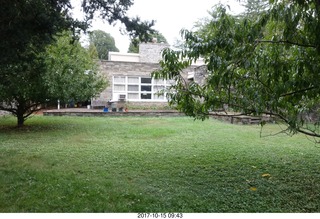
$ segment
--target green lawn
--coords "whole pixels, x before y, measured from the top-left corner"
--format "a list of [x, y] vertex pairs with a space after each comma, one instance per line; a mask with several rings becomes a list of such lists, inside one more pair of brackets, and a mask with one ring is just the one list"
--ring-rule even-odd
[[[261, 138], [259, 126], [246, 126], [226, 124], [215, 120], [199, 121], [184, 117], [178, 118], [118, 118], [48, 117], [36, 116], [26, 122], [26, 128], [15, 129], [15, 119], [8, 117], [0, 118], [0, 212], [320, 212], [320, 147], [302, 135], [291, 137], [284, 135]], [[279, 131], [278, 125], [268, 125], [263, 130], [263, 136]]]

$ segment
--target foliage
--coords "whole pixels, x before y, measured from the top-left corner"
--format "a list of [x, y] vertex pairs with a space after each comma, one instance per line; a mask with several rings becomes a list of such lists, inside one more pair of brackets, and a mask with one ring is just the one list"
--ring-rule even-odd
[[245, 7], [245, 11], [244, 15], [248, 18], [255, 19], [257, 19], [258, 15], [266, 11], [269, 5], [269, 0], [245, 0], [243, 4], [241, 5]]
[[[176, 90], [168, 94], [171, 104], [188, 115], [203, 119], [207, 118], [210, 112], [224, 109], [227, 104], [230, 110], [248, 115], [269, 115], [277, 117], [287, 124], [289, 133], [301, 132], [311, 136], [320, 137], [319, 127], [320, 123], [319, 114], [320, 89], [319, 84], [320, 76], [319, 72], [320, 54], [320, 19], [320, 4], [316, 1], [290, 1], [270, 1], [270, 8], [260, 13], [256, 20], [246, 16], [238, 17], [228, 14], [225, 7], [221, 5], [216, 6], [211, 15], [211, 21], [195, 32], [184, 30], [182, 34], [186, 41], [184, 51], [173, 51], [169, 49], [163, 52], [162, 70], [156, 72], [152, 75], [157, 78], [165, 78], [176, 79], [177, 83], [171, 88]], [[187, 82], [181, 73], [188, 66], [202, 56], [207, 66], [206, 81], [203, 85], [195, 82]]]
[[129, 45], [128, 52], [129, 53], [139, 53], [139, 44], [140, 42], [136, 39], [132, 39]]
[[[113, 212], [196, 212], [200, 213], [221, 212], [301, 212], [319, 212], [320, 187], [319, 162], [319, 148], [300, 134], [288, 139], [285, 135], [259, 138], [260, 128], [256, 126], [241, 126], [228, 124], [212, 120], [202, 122], [184, 117], [164, 118], [124, 117], [48, 117], [36, 116], [31, 120], [27, 121], [25, 127], [21, 129], [14, 128], [14, 121], [11, 117], [0, 118], [0, 212]], [[264, 128], [264, 134], [280, 131], [278, 125], [269, 125]]]
[[94, 63], [85, 49], [77, 42], [71, 44], [72, 38], [67, 32], [62, 36], [57, 38], [56, 43], [48, 46], [45, 52], [33, 55], [31, 60], [23, 62], [21, 61], [14, 65], [2, 69], [0, 89], [0, 99], [2, 102], [0, 109], [10, 112], [17, 117], [19, 126], [23, 125], [24, 121], [34, 112], [40, 109], [41, 105], [49, 101], [64, 100], [87, 100], [101, 91], [105, 86], [104, 80], [97, 76], [97, 70]]
[[125, 14], [134, 1], [131, 0], [123, 0], [119, 1], [109, 0], [82, 0], [82, 8], [86, 16], [84, 20], [80, 21], [72, 18], [72, 6], [69, 0], [52, 0], [48, 1], [38, 0], [0, 0], [0, 97], [0, 108], [11, 112], [18, 116], [18, 124], [21, 125], [30, 114], [53, 93], [54, 88], [49, 88], [48, 84], [44, 83], [46, 77], [45, 73], [48, 69], [46, 57], [42, 56], [48, 45], [52, 44], [55, 40], [55, 36], [64, 31], [72, 31], [73, 35], [72, 41], [76, 41], [77, 35], [81, 30], [86, 31], [95, 14], [97, 14], [110, 23], [118, 21], [125, 25], [128, 34], [133, 38], [138, 38], [142, 40], [149, 39], [154, 30], [152, 30], [153, 22], [142, 21], [138, 18], [130, 18]]
[[128, 34], [133, 38], [138, 38], [141, 40], [148, 40], [153, 32], [151, 28], [155, 22], [140, 21], [140, 18], [130, 18], [126, 15], [126, 11], [132, 6], [133, 0], [120, 0], [122, 1], [106, 0], [102, 1], [98, 0], [82, 0], [82, 8], [86, 16], [83, 21], [73, 19], [71, 15], [72, 7], [70, 0], [54, 0], [50, 1], [34, 0], [0, 0], [0, 65], [13, 64], [20, 59], [21, 54], [30, 48], [31, 43], [34, 49], [42, 49], [53, 40], [54, 35], [65, 30], [72, 30], [74, 33], [80, 30], [86, 30], [89, 26], [91, 21], [94, 17], [94, 15], [98, 15], [110, 23], [119, 21], [125, 25]]
[[147, 41], [151, 39], [151, 35], [155, 32], [152, 28], [154, 21], [143, 21], [138, 17], [133, 18], [129, 18], [126, 14], [129, 8], [133, 5], [134, 1], [132, 0], [103, 0], [105, 1], [97, 0], [82, 0], [82, 7], [86, 15], [86, 20], [92, 20], [96, 14], [100, 14], [98, 15], [105, 20], [110, 24], [112, 24], [118, 21], [125, 25], [125, 33], [129, 34], [130, 38], [137, 38], [142, 41]]
[[[20, 61], [23, 58], [27, 58], [23, 54], [29, 51], [32, 45], [33, 50], [45, 49], [43, 48], [52, 41], [52, 36], [61, 31], [70, 28], [74, 28], [78, 27], [85, 28], [84, 23], [72, 19], [69, 13], [71, 6], [68, 0], [45, 1], [39, 0], [14, 0], [10, 1], [4, 0], [0, 0], [0, 61], [0, 69], [7, 64], [13, 64]], [[29, 60], [33, 58], [33, 54], [29, 52], [28, 56]]]
[[[137, 38], [135, 38], [131, 40], [130, 45], [129, 43], [128, 53], [139, 53], [139, 44], [144, 41], [142, 41]], [[158, 43], [168, 43], [166, 39], [161, 33], [157, 32], [153, 34], [151, 34], [151, 39], [152, 39], [156, 38]], [[152, 41], [150, 40], [149, 40], [150, 42]]]
[[22, 125], [25, 119], [38, 109], [41, 103], [45, 103], [47, 99], [48, 95], [48, 88], [44, 82], [45, 81], [43, 72], [46, 72], [46, 67], [44, 63], [44, 56], [37, 56], [32, 53], [32, 59], [27, 58], [24, 62], [20, 61], [20, 62], [14, 65], [9, 65], [1, 68], [0, 83], [0, 110], [4, 110], [10, 112], [18, 118], [18, 125]]
[[60, 100], [66, 102], [71, 100], [78, 101], [86, 101], [98, 94], [106, 87], [106, 82], [104, 78], [98, 75], [98, 67], [94, 60], [90, 56], [87, 50], [81, 46], [79, 42], [69, 43], [72, 39], [69, 33], [66, 34], [58, 38], [55, 44], [49, 46], [46, 53], [43, 55], [46, 57], [47, 69], [45, 76], [45, 83], [47, 84], [49, 92], [49, 96], [51, 100]]
[[95, 30], [91, 32], [90, 33], [89, 38], [90, 46], [94, 45], [96, 49], [98, 54], [98, 58], [101, 59], [107, 60], [108, 58], [108, 53], [111, 52], [119, 52], [118, 48], [115, 45], [115, 41], [113, 37], [108, 33], [105, 32], [101, 30]]
[[94, 46], [96, 45], [90, 44], [88, 50], [88, 52], [91, 58], [94, 59], [98, 59], [99, 57], [98, 56], [98, 52], [96, 47]]

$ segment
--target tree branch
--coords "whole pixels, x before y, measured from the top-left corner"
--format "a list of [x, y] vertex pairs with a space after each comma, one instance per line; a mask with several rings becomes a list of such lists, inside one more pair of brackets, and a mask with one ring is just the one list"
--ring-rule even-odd
[[[304, 130], [300, 128], [295, 128], [296, 131], [300, 133], [304, 134], [308, 136], [320, 138], [320, 134], [317, 134], [317, 133], [310, 130]], [[266, 112], [264, 113], [272, 116], [275, 116], [279, 118], [284, 121], [284, 122], [290, 126], [289, 123], [289, 121], [283, 116], [279, 114], [270, 112]]]
[[289, 93], [283, 94], [279, 97], [284, 97], [289, 96], [300, 93], [307, 91], [312, 90], [316, 88], [318, 88], [314, 86], [312, 87], [307, 88], [300, 90], [291, 92]]
[[316, 46], [311, 44], [303, 44], [295, 42], [294, 42], [287, 40], [281, 40], [277, 41], [269, 40], [255, 40], [256, 43], [264, 43], [279, 44], [287, 44], [294, 45], [302, 47], [312, 48], [316, 48]]
[[[247, 115], [248, 116], [254, 112], [253, 110], [249, 110], [247, 113], [243, 113], [229, 114], [223, 114], [216, 111], [212, 112], [210, 112], [206, 115], [210, 116], [214, 116], [229, 117], [234, 117]], [[304, 134], [308, 136], [319, 138], [320, 138], [320, 134], [317, 133], [313, 131], [307, 129], [295, 128], [296, 131], [300, 133]], [[285, 117], [280, 114], [271, 112], [263, 112], [262, 114], [273, 116], [278, 118], [287, 124], [289, 124], [289, 122]]]
[[[25, 120], [27, 118], [34, 113], [42, 109], [40, 107], [39, 110], [37, 106], [41, 105], [41, 103], [33, 103], [35, 104], [30, 104], [32, 105], [28, 106], [29, 112], [24, 115]], [[32, 109], [33, 108], [35, 109]]]
[[6, 111], [14, 114], [16, 113], [16, 109], [12, 108], [13, 107], [9, 108], [5, 107], [2, 105], [0, 105], [0, 110]]

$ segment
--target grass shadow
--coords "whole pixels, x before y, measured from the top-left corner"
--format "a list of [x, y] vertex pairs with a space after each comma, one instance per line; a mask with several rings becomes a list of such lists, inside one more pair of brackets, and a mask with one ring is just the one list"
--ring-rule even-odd
[[42, 117], [40, 115], [36, 115], [31, 117], [26, 120], [24, 125], [19, 127], [17, 125], [16, 118], [12, 116], [4, 116], [0, 117], [0, 133], [5, 134], [26, 133], [44, 133], [59, 130], [67, 129], [66, 125], [61, 125], [61, 123], [55, 122], [55, 121], [51, 119], [41, 120], [37, 120], [38, 117]]

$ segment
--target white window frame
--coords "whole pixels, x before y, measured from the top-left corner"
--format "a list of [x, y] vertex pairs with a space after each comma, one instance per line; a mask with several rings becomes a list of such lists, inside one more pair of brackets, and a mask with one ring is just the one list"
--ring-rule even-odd
[[[114, 75], [113, 78], [113, 83], [112, 90], [113, 100], [117, 101], [118, 100], [120, 95], [125, 95], [126, 97], [126, 101], [139, 102], [167, 102], [166, 93], [167, 92], [164, 93], [163, 98], [158, 98], [158, 97], [157, 93], [160, 92], [155, 90], [155, 87], [162, 87], [165, 89], [169, 87], [172, 83], [171, 81], [167, 80], [159, 80], [154, 79], [149, 76], [145, 76], [123, 75]], [[151, 83], [143, 83], [141, 82], [141, 78], [151, 78]], [[151, 91], [142, 91], [142, 86], [151, 86]], [[117, 86], [125, 86], [125, 88], [123, 91], [119, 91], [115, 90], [116, 85]], [[138, 90], [136, 91], [129, 91], [129, 86], [138, 86]], [[115, 82], [117, 77], [125, 77], [125, 78], [124, 82]], [[138, 78], [138, 83], [134, 83], [134, 82], [129, 83], [129, 78]], [[141, 98], [143, 94], [150, 95], [151, 93], [151, 99], [143, 99]], [[137, 94], [138, 99], [132, 99], [129, 94]]]

